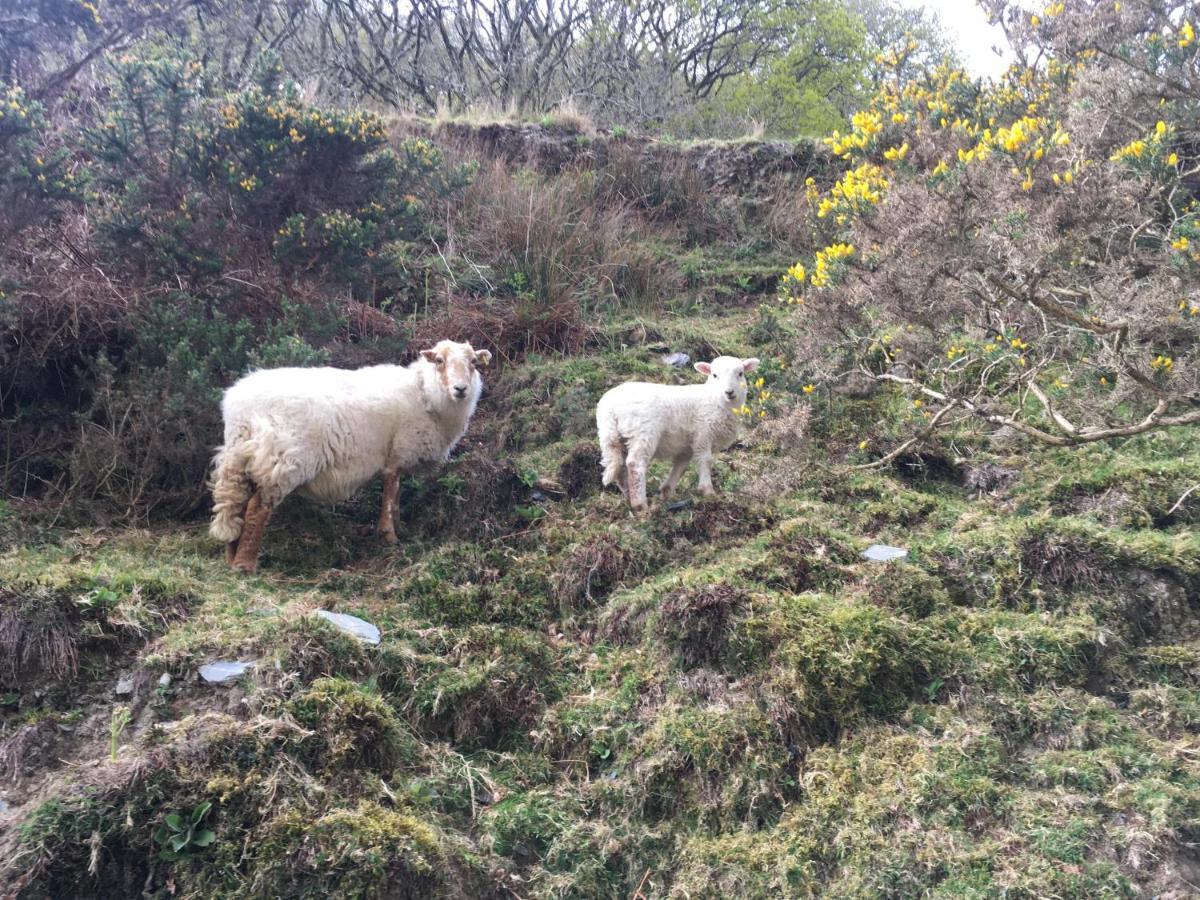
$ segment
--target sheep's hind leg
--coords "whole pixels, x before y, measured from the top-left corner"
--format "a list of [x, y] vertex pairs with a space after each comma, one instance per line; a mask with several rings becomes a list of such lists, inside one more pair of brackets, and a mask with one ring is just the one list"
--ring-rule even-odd
[[660, 488], [660, 493], [663, 500], [667, 500], [673, 495], [679, 481], [691, 460], [690, 454], [686, 454], [675, 458], [671, 472]]
[[388, 472], [384, 477], [382, 506], [380, 512], [377, 529], [379, 535], [382, 541], [388, 544], [394, 544], [398, 541], [394, 524], [394, 511], [399, 488], [399, 475], [395, 472]]
[[636, 512], [644, 512], [647, 508], [647, 501], [646, 497], [647, 487], [646, 481], [648, 468], [648, 461], [628, 457], [626, 463], [628, 498], [632, 509]]
[[247, 504], [243, 529], [232, 564], [234, 568], [249, 574], [256, 572], [265, 529], [273, 511], [262, 499], [260, 493], [256, 492]]

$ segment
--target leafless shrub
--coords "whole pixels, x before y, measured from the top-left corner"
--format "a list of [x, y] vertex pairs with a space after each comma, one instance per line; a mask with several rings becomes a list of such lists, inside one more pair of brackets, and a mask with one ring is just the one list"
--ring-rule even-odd
[[[889, 183], [879, 204], [825, 220], [827, 239], [854, 245], [855, 262], [838, 288], [806, 292], [803, 352], [831, 382], [854, 371], [904, 391], [913, 403], [913, 436], [871, 465], [888, 463], [939, 430], [969, 422], [1013, 430], [1043, 443], [1066, 446], [1138, 434], [1157, 427], [1200, 423], [1200, 295], [1196, 291], [1196, 155], [1194, 107], [1200, 96], [1194, 64], [1176, 78], [1148, 64], [1147, 36], [1170, 23], [1143, 4], [1121, 14], [1105, 3], [1072, 4], [1073, 13], [1045, 29], [1030, 29], [1028, 11], [996, 1], [1022, 47], [1052, 51], [1051, 65], [1030, 70], [980, 94], [943, 71], [930, 76], [924, 87], [955, 106], [940, 120], [903, 88], [891, 93], [901, 124], [892, 124], [890, 108], [880, 130], [851, 164], [882, 165]], [[1026, 134], [1005, 144], [997, 133], [1020, 122]], [[894, 152], [905, 143], [905, 163], [891, 166], [884, 151]], [[1167, 54], [1190, 54], [1170, 40]], [[1117, 46], [1138, 47], [1126, 61]]]

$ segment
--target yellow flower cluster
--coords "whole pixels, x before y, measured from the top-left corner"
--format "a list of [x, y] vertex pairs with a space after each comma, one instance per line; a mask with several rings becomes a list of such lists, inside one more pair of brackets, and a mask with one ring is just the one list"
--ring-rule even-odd
[[1166, 374], [1171, 372], [1173, 365], [1173, 358], [1159, 354], [1150, 363], [1152, 370]]
[[876, 135], [883, 130], [882, 116], [877, 112], [872, 110], [865, 110], [854, 114], [852, 118], [852, 130], [848, 135], [842, 135], [836, 130], [824, 140], [834, 154], [846, 159], [850, 158], [853, 151], [864, 151], [868, 150]]
[[[1120, 148], [1110, 157], [1110, 161], [1131, 161], [1158, 157], [1164, 144], [1170, 141], [1173, 135], [1174, 128], [1161, 120], [1156, 123], [1154, 133], [1143, 139], [1139, 138]], [[1170, 163], [1170, 156], [1167, 161], [1169, 165], [1176, 165], [1179, 159], [1175, 153], [1170, 155], [1175, 159], [1175, 163]]]
[[1192, 45], [1195, 40], [1195, 30], [1191, 22], [1185, 21], [1180, 30], [1180, 36], [1177, 43], [1180, 48], [1186, 48]]
[[854, 246], [842, 243], [837, 243], [817, 252], [815, 266], [810, 278], [811, 284], [815, 287], [824, 287], [829, 283], [830, 271], [830, 264], [849, 257], [854, 253]]
[[838, 224], [844, 224], [845, 217], [861, 211], [880, 202], [889, 185], [888, 180], [879, 166], [871, 163], [864, 163], [856, 168], [848, 171], [832, 188], [829, 197], [822, 199], [818, 206], [817, 214], [818, 218], [824, 218], [833, 213], [844, 218], [838, 218]]

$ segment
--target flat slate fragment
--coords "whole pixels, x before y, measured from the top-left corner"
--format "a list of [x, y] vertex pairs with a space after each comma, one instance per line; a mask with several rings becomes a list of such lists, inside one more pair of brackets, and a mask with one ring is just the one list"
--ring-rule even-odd
[[315, 614], [328, 622], [340, 630], [370, 645], [380, 644], [381, 636], [380, 630], [375, 625], [355, 616], [323, 610], [317, 610]]
[[253, 666], [253, 662], [231, 661], [218, 661], [199, 666], [199, 673], [202, 679], [211, 684], [225, 684], [240, 678]]
[[877, 562], [887, 562], [893, 560], [902, 558], [908, 555], [908, 550], [902, 548], [881, 544], [874, 544], [867, 548], [861, 555], [866, 559]]

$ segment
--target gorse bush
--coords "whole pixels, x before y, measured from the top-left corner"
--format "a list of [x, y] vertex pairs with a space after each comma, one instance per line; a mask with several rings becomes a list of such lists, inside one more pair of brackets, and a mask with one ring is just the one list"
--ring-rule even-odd
[[886, 81], [870, 105], [854, 116], [850, 132], [832, 134], [827, 143], [847, 164], [843, 177], [826, 193], [808, 187], [813, 222], [826, 247], [793, 267], [785, 280], [785, 303], [802, 321], [809, 340], [803, 349], [827, 380], [850, 370], [898, 387], [911, 405], [911, 434], [918, 439], [939, 427], [971, 424], [1010, 428], [1044, 442], [1068, 445], [1131, 434], [1162, 424], [1199, 422], [1200, 362], [1195, 355], [1200, 324], [1195, 123], [1200, 106], [1194, 39], [1187, 32], [1190, 4], [1051, 4], [1041, 16], [995, 1], [988, 9], [1007, 20], [1022, 49], [1049, 51], [1046, 65], [1016, 66], [996, 85], [981, 84], [946, 66], [912, 81]]
[[[0, 228], [24, 230], [25, 256], [4, 271], [4, 341], [0, 343], [0, 413], [13, 427], [3, 475], [28, 493], [31, 481], [97, 516], [102, 505], [124, 516], [191, 511], [201, 501], [209, 453], [219, 438], [219, 391], [250, 367], [328, 363], [340, 341], [369, 339], [346, 320], [356, 306], [384, 322], [373, 333], [389, 336], [398, 330], [377, 308], [425, 287], [401, 261], [421, 255], [434, 232], [430, 210], [462, 190], [473, 172], [469, 165], [449, 166], [430, 142], [414, 138], [391, 145], [382, 120], [369, 112], [322, 109], [305, 102], [270, 58], [263, 58], [249, 87], [227, 94], [202, 63], [177, 49], [152, 46], [116, 57], [107, 68], [102, 112], [82, 118], [82, 143], [71, 153], [40, 107], [16, 87], [7, 92], [0, 124], [0, 188], [6, 201]], [[66, 238], [29, 228], [68, 214]], [[403, 342], [378, 347], [384, 358], [395, 359]], [[65, 261], [50, 258], [64, 244], [71, 251]], [[86, 194], [87, 210], [69, 205]]]
[[195, 287], [250, 259], [271, 256], [288, 273], [317, 271], [364, 291], [373, 281], [374, 259], [387, 243], [421, 238], [427, 226], [426, 204], [453, 194], [468, 181], [469, 169], [446, 170], [439, 152], [426, 140], [412, 139], [391, 150], [382, 120], [368, 112], [319, 109], [303, 102], [295, 85], [281, 81], [279, 66], [268, 59], [262, 64], [255, 84], [236, 94], [218, 98], [200, 63], [176, 52], [157, 50], [139, 56], [127, 55], [116, 62], [108, 113], [90, 135], [107, 201], [99, 223], [113, 250], [127, 255], [135, 247], [149, 273], [174, 277], [184, 274]]
[[59, 214], [63, 201], [79, 199], [85, 180], [72, 171], [69, 151], [53, 138], [49, 120], [41, 103], [29, 97], [22, 87], [0, 82], [0, 241], [5, 241], [20, 230]]

